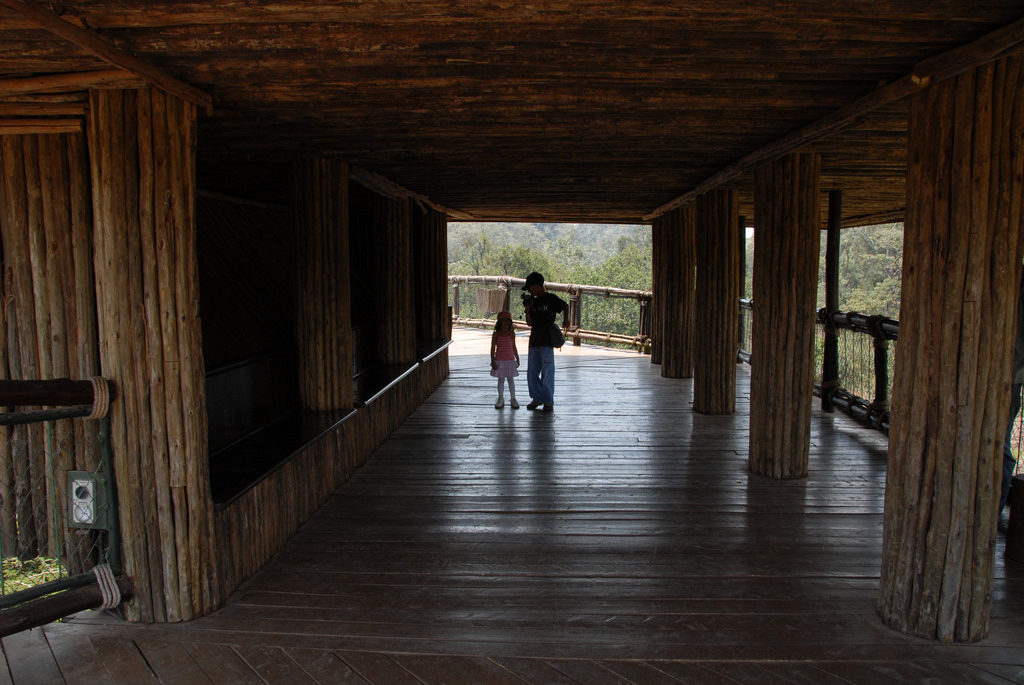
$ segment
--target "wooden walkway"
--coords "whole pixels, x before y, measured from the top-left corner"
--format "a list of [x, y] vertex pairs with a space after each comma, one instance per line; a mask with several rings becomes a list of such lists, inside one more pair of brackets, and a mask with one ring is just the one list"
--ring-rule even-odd
[[814, 413], [810, 478], [778, 483], [746, 473], [748, 371], [740, 369], [738, 412], [730, 417], [700, 416], [692, 412], [689, 381], [663, 379], [645, 356], [568, 348], [558, 354], [555, 412], [527, 412], [525, 372], [518, 381], [523, 409], [493, 409], [495, 381], [487, 375], [487, 332], [461, 331], [452, 350], [452, 376], [251, 582], [214, 615], [187, 624], [144, 626], [126, 624], [94, 612], [6, 639], [0, 682], [29, 683], [519, 683], [1024, 683], [1024, 567], [997, 555], [991, 636], [976, 645], [948, 645], [904, 636], [883, 626], [874, 611], [879, 574], [886, 447], [884, 439], [842, 417]]

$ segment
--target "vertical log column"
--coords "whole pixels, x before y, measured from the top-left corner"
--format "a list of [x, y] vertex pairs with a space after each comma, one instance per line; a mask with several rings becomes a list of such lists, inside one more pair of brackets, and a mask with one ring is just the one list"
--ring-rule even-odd
[[413, 220], [413, 238], [414, 252], [416, 333], [418, 339], [425, 342], [436, 343], [449, 338], [449, 315], [447, 305], [447, 218], [439, 212], [422, 208], [416, 201], [410, 200], [410, 216]]
[[[99, 358], [96, 349], [96, 310], [92, 270], [92, 232], [85, 138], [81, 133], [54, 135], [0, 137], [0, 234], [4, 267], [0, 324], [0, 374], [16, 379], [87, 378], [98, 374]], [[42, 424], [4, 429], [10, 440], [0, 439], [0, 530], [5, 554], [28, 559], [40, 553], [57, 557], [59, 515], [53, 511], [54, 499], [47, 495], [52, 486], [57, 504], [64, 502], [65, 486], [64, 472], [73, 468], [93, 471], [99, 464], [96, 422], [61, 422], [51, 427], [53, 440], [47, 440]], [[64, 541], [64, 559], [73, 573], [89, 570], [92, 564], [82, 553], [90, 533], [72, 530]]]
[[883, 620], [896, 630], [947, 641], [974, 641], [988, 634], [1003, 433], [1008, 414], [1010, 360], [1013, 354], [1016, 290], [1022, 254], [1022, 135], [1024, 131], [1024, 84], [1019, 57], [993, 63], [935, 85], [911, 99], [900, 340], [898, 346], [887, 481], [879, 611]]
[[650, 324], [652, 340], [651, 353], [651, 363], [660, 365], [663, 360], [663, 350], [665, 346], [664, 315], [663, 310], [668, 286], [666, 282], [666, 271], [663, 265], [669, 251], [668, 247], [664, 242], [671, 223], [670, 212], [655, 218], [652, 223], [652, 299], [650, 305]]
[[839, 260], [842, 194], [842, 190], [830, 190], [826, 247], [825, 256], [825, 309], [827, 316], [825, 325], [821, 390], [821, 410], [830, 413], [834, 411], [833, 396], [838, 387], [839, 362], [837, 329], [831, 316], [838, 311]]
[[297, 297], [296, 336], [298, 351], [300, 393], [304, 408], [316, 411], [352, 408], [353, 402], [353, 362], [350, 289], [348, 186], [348, 165], [338, 159], [313, 159], [295, 162], [293, 169], [293, 193], [296, 221]]
[[374, 202], [374, 253], [376, 265], [377, 287], [376, 325], [379, 361], [385, 365], [410, 363], [416, 360], [416, 347], [415, 334], [416, 318], [414, 310], [412, 252], [411, 246], [409, 205], [407, 201], [377, 196]]
[[107, 90], [90, 92], [88, 144], [90, 152], [95, 239], [94, 256], [102, 373], [117, 384], [117, 397], [111, 408], [111, 425], [126, 573], [134, 579], [135, 597], [128, 607], [130, 619], [146, 621], [185, 621], [209, 611], [218, 601], [209, 481], [204, 380], [195, 243], [195, 107], [157, 90], [122, 91]]
[[664, 233], [662, 237], [663, 253], [662, 311], [663, 319], [662, 333], [664, 344], [662, 351], [662, 376], [673, 378], [691, 378], [694, 372], [694, 329], [696, 270], [696, 207], [692, 204], [674, 210], [665, 215]]
[[713, 190], [696, 199], [696, 278], [694, 352], [694, 410], [708, 414], [728, 414], [734, 412], [739, 316], [739, 301], [742, 277], [740, 256], [742, 241], [739, 227], [738, 198], [734, 189]]
[[815, 331], [814, 310], [818, 270], [820, 236], [819, 193], [820, 156], [812, 154], [794, 154], [765, 165], [755, 172], [755, 242], [753, 280], [754, 313], [752, 335], [751, 390], [749, 468], [754, 473], [778, 479], [803, 477], [807, 475], [814, 366], [813, 346]]

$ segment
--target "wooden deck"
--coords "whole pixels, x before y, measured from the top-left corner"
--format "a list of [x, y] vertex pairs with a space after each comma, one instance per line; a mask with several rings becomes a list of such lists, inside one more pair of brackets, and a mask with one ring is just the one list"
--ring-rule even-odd
[[[184, 625], [129, 625], [95, 612], [5, 639], [0, 682], [29, 683], [550, 683], [1024, 683], [1024, 566], [1004, 560], [999, 539], [991, 636], [976, 645], [947, 645], [904, 636], [883, 626], [874, 611], [880, 561], [886, 446], [884, 438], [843, 418], [814, 412], [810, 478], [776, 483], [746, 473], [748, 370], [740, 369], [737, 414], [720, 418], [693, 414], [689, 381], [663, 379], [645, 356], [567, 348], [557, 354], [556, 408], [550, 413], [493, 409], [495, 381], [487, 375], [487, 332], [457, 330], [451, 377], [228, 605], [211, 616]], [[519, 378], [520, 401], [527, 397], [525, 374]]]

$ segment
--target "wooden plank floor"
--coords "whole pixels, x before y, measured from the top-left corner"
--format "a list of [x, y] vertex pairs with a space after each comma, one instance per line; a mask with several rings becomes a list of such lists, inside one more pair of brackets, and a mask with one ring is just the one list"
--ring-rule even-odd
[[730, 417], [700, 416], [692, 411], [689, 381], [663, 379], [645, 356], [566, 348], [557, 354], [556, 408], [550, 413], [525, 411], [526, 374], [518, 379], [523, 410], [493, 410], [495, 381], [487, 375], [488, 333], [462, 330], [451, 350], [452, 376], [225, 607], [207, 618], [180, 625], [134, 626], [94, 612], [4, 640], [5, 672], [12, 682], [168, 683], [758, 683], [1024, 683], [1024, 567], [1004, 560], [999, 540], [990, 638], [973, 645], [944, 645], [892, 632], [874, 614], [880, 559], [886, 440], [842, 417], [814, 413], [810, 478], [778, 483], [747, 474], [748, 371], [740, 368], [738, 412]]

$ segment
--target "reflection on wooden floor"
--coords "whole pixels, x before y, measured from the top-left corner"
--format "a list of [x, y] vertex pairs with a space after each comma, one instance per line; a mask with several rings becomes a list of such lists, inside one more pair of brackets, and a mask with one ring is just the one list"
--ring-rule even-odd
[[[693, 414], [689, 381], [662, 379], [649, 359], [631, 352], [603, 353], [566, 348], [557, 354], [555, 412], [527, 412], [525, 366], [516, 388], [524, 409], [493, 409], [496, 382], [488, 375], [488, 332], [461, 331], [451, 353], [452, 376], [249, 584], [213, 616], [182, 625], [134, 626], [94, 613], [4, 640], [4, 652], [13, 682], [176, 683], [749, 683], [1024, 682], [1024, 567], [1004, 560], [999, 540], [991, 636], [977, 645], [945, 645], [897, 634], [882, 625], [874, 611], [879, 572], [886, 440], [840, 416], [814, 415], [810, 478], [777, 483], [747, 474], [748, 370], [740, 368], [737, 414], [721, 417]], [[518, 340], [525, 363], [525, 336]]]

